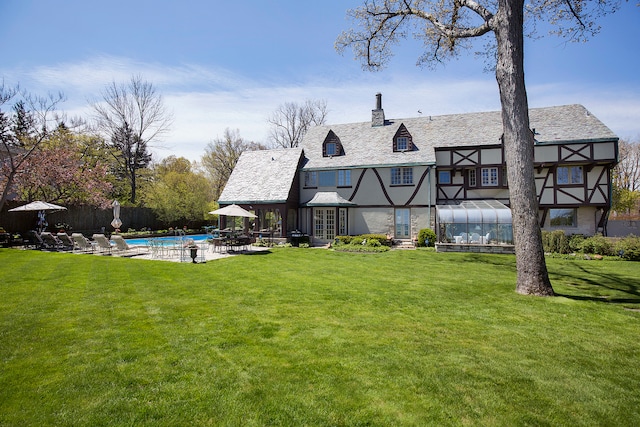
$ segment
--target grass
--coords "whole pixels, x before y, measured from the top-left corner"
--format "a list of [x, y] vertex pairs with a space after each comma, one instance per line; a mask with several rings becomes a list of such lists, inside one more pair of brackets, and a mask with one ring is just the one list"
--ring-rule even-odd
[[426, 251], [395, 251], [379, 254], [340, 253], [319, 249], [285, 248], [248, 256], [238, 256], [198, 265], [93, 256], [0, 249], [0, 426], [200, 425], [227, 426], [300, 425], [316, 426], [533, 425], [640, 425], [640, 263], [550, 259], [548, 265], [558, 298], [537, 298], [515, 294], [515, 259], [511, 256], [471, 254], [442, 254]]

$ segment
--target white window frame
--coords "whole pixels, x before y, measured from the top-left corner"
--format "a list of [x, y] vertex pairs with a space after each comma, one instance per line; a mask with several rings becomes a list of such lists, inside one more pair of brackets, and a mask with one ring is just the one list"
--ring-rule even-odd
[[333, 156], [337, 155], [337, 144], [334, 142], [327, 142], [325, 146], [325, 152], [327, 156]]
[[499, 181], [498, 174], [498, 167], [482, 167], [481, 170], [481, 184], [483, 187], [494, 186], [498, 186]]
[[397, 138], [396, 147], [397, 151], [407, 151], [409, 147], [409, 141], [407, 137], [399, 137]]
[[347, 186], [351, 186], [351, 170], [347, 169], [340, 169], [342, 170], [338, 170], [338, 186], [340, 187]]
[[413, 167], [396, 167], [391, 169], [391, 185], [413, 185]]
[[397, 208], [395, 211], [395, 238], [402, 239], [407, 239], [411, 237], [411, 210], [408, 208]]
[[556, 183], [559, 185], [580, 185], [584, 184], [584, 171], [582, 166], [559, 166], [556, 171]]
[[317, 172], [315, 171], [309, 171], [305, 172], [305, 179], [304, 186], [307, 187], [317, 187]]

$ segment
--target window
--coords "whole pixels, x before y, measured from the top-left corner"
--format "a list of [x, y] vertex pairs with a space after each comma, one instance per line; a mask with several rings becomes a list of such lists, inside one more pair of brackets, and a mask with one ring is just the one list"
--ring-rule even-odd
[[410, 238], [410, 209], [406, 209], [396, 209], [395, 214], [395, 238]]
[[451, 172], [447, 170], [443, 170], [445, 171], [439, 171], [438, 176], [439, 185], [440, 184], [450, 184], [451, 182]]
[[316, 187], [317, 185], [317, 172], [315, 171], [305, 172], [305, 179], [304, 186], [307, 187]]
[[335, 156], [337, 153], [337, 148], [336, 143], [332, 142], [328, 142], [327, 144], [326, 142], [326, 155], [329, 156]]
[[575, 208], [568, 208], [566, 209], [550, 209], [549, 213], [550, 217], [550, 225], [553, 227], [577, 227], [577, 213]]
[[556, 178], [557, 184], [562, 185], [576, 185], [583, 184], [583, 170], [582, 166], [572, 166], [568, 167], [557, 167]]
[[481, 168], [481, 180], [482, 186], [498, 186], [498, 167], [491, 167], [489, 168]]
[[502, 182], [504, 187], [506, 187], [508, 186], [507, 169], [505, 165], [502, 170]]
[[408, 150], [408, 138], [406, 137], [398, 137], [397, 140], [397, 150], [400, 151], [404, 151]]
[[338, 186], [350, 186], [351, 184], [351, 175], [350, 170], [338, 170]]
[[413, 168], [391, 168], [391, 185], [409, 185], [413, 184]]
[[468, 186], [471, 187], [475, 187], [477, 186], [476, 173], [476, 169], [469, 169], [468, 172]]
[[345, 208], [339, 208], [338, 215], [339, 213], [339, 232], [338, 230], [339, 235], [347, 235], [347, 209]]
[[335, 171], [321, 171], [319, 174], [319, 186], [328, 187], [335, 187], [336, 183], [336, 175]]
[[316, 238], [324, 240], [333, 240], [335, 237], [335, 208], [330, 208], [324, 209], [316, 208], [314, 214], [314, 231], [315, 229], [314, 235]]

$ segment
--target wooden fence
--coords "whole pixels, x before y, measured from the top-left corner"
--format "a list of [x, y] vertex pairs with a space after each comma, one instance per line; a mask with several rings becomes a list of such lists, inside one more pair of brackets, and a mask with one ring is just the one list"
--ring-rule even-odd
[[[112, 232], [113, 209], [99, 209], [87, 206], [67, 206], [67, 210], [46, 214], [46, 220], [49, 226], [46, 230], [58, 232], [56, 225], [62, 223], [72, 227], [67, 231], [89, 234], [105, 231]], [[121, 230], [126, 231], [131, 228], [138, 230], [145, 228], [156, 230], [168, 228], [166, 224], [159, 221], [151, 209], [136, 207], [121, 207], [120, 218], [122, 222]], [[7, 212], [11, 209], [25, 203], [7, 203], [0, 215], [0, 226], [10, 232], [24, 232], [35, 229], [37, 225], [37, 212]]]

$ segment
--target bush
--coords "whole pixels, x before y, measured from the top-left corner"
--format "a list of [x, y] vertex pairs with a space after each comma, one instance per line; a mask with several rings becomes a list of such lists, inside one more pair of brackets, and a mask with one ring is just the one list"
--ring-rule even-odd
[[615, 249], [616, 253], [620, 255], [620, 257], [626, 260], [633, 261], [640, 261], [640, 237], [634, 236], [629, 236], [623, 239], [622, 239], [615, 244]]
[[371, 239], [366, 240], [366, 246], [373, 247], [378, 247], [382, 246], [379, 240], [373, 238]]
[[613, 255], [613, 248], [611, 243], [605, 237], [600, 234], [595, 235], [595, 236], [584, 239], [581, 245], [581, 249], [583, 253], [593, 254], [600, 255]]
[[336, 236], [335, 239], [335, 244], [337, 245], [344, 244], [346, 245], [350, 244], [354, 236], [350, 236], [346, 235], [347, 236]]
[[569, 243], [570, 239], [568, 238], [563, 230], [556, 230], [552, 231], [542, 231], [543, 250], [548, 253], [570, 254], [572, 251]]
[[437, 238], [435, 232], [429, 228], [421, 229], [418, 234], [417, 245], [419, 247], [423, 247], [427, 246], [434, 247]]

